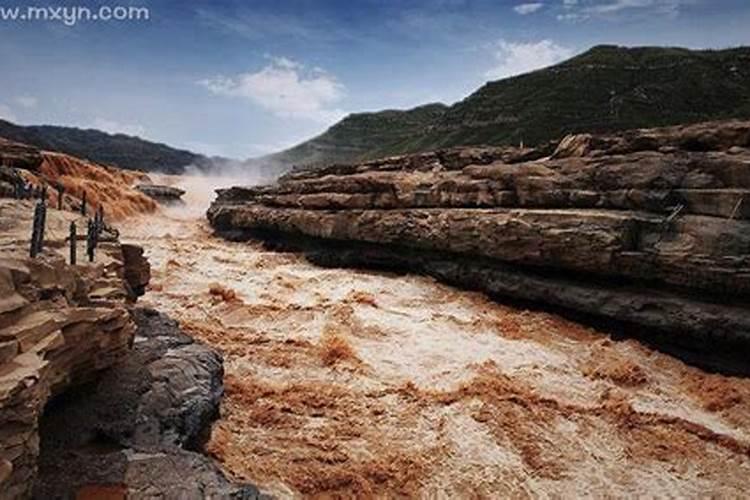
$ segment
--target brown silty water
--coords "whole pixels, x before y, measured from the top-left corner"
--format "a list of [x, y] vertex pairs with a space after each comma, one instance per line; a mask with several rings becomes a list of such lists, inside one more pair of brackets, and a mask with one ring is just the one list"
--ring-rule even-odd
[[[142, 301], [176, 317], [188, 332], [224, 353], [226, 397], [206, 448], [232, 477], [257, 483], [264, 491], [283, 497], [479, 497], [618, 496], [743, 497], [750, 471], [750, 380], [706, 373], [632, 340], [614, 341], [606, 334], [545, 312], [516, 309], [492, 301], [481, 294], [457, 290], [425, 277], [316, 267], [297, 255], [266, 251], [257, 243], [232, 243], [213, 237], [204, 217], [205, 200], [188, 200], [188, 206], [133, 220], [122, 230], [127, 237], [144, 245], [153, 267], [152, 285]], [[209, 179], [177, 179], [194, 196], [196, 186], [211, 186]]]

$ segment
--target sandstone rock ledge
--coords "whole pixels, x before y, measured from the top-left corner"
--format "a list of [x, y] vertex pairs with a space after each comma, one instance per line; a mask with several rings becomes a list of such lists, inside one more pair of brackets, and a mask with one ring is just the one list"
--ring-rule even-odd
[[513, 156], [507, 149], [468, 148], [391, 158], [355, 165], [340, 165], [288, 174], [275, 185], [222, 190], [207, 214], [217, 232], [231, 238], [259, 237], [272, 242], [296, 243], [318, 262], [327, 264], [387, 267], [429, 274], [451, 283], [515, 299], [550, 305], [668, 333], [674, 341], [702, 348], [750, 351], [750, 122], [730, 121], [648, 130], [637, 130], [606, 136], [577, 135], [563, 139], [553, 154], [542, 159], [527, 150]]
[[[206, 456], [186, 450], [199, 447], [201, 435], [216, 414], [222, 391], [222, 358], [181, 333], [174, 324], [154, 313], [131, 312], [132, 304], [150, 279], [150, 269], [142, 248], [113, 240], [101, 242], [92, 264], [85, 257], [83, 240], [78, 243], [78, 265], [69, 265], [66, 238], [70, 221], [86, 226], [76, 213], [48, 209], [44, 251], [32, 260], [27, 254], [34, 202], [0, 199], [0, 499], [29, 498], [34, 487], [38, 498], [115, 497], [141, 498], [161, 495], [178, 498], [202, 498], [203, 494], [251, 498], [258, 493], [254, 489], [231, 485]], [[101, 453], [113, 444], [117, 443], [117, 453]], [[89, 452], [80, 454], [81, 442]]]
[[[132, 259], [126, 265], [119, 242], [102, 243], [96, 263], [72, 266], [66, 262], [67, 245], [64, 240], [69, 222], [78, 217], [74, 214], [49, 209], [44, 252], [33, 260], [27, 256], [33, 203], [9, 200], [0, 200], [0, 345], [0, 498], [17, 498], [29, 495], [36, 474], [39, 449], [38, 422], [47, 401], [71, 387], [92, 380], [127, 354], [136, 328], [125, 305], [136, 298], [134, 291], [141, 284], [127, 282], [126, 274], [148, 280], [148, 263], [144, 260]], [[82, 262], [84, 253], [80, 248], [79, 254]]]

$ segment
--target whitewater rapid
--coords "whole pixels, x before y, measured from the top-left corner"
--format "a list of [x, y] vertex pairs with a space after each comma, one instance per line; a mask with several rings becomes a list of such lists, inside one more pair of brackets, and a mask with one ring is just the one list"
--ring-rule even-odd
[[258, 243], [232, 243], [214, 237], [204, 217], [206, 196], [191, 196], [215, 181], [176, 179], [189, 192], [187, 206], [127, 221], [121, 228], [124, 240], [143, 244], [152, 266], [152, 283], [142, 302], [172, 315], [191, 334], [221, 350], [225, 358], [225, 400], [206, 449], [231, 476], [256, 483], [266, 491], [282, 497], [353, 496], [537, 497], [542, 496], [743, 496], [750, 473], [750, 384], [747, 380], [706, 373], [631, 340], [615, 341], [606, 334], [546, 312], [518, 309], [493, 302], [481, 294], [457, 290], [426, 277], [316, 267], [297, 255], [267, 251]]

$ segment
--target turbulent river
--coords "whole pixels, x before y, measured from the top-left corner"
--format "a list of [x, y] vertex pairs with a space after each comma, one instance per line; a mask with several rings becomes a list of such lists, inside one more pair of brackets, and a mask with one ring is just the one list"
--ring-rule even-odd
[[525, 497], [552, 496], [744, 496], [750, 471], [750, 380], [706, 373], [632, 340], [616, 341], [604, 333], [541, 311], [523, 310], [493, 302], [481, 294], [457, 290], [424, 277], [316, 267], [297, 255], [267, 251], [260, 244], [227, 242], [213, 236], [204, 216], [205, 200], [190, 199], [194, 187], [208, 182], [187, 179], [188, 206], [129, 221], [122, 226], [125, 241], [141, 242], [152, 265], [153, 281], [142, 302], [172, 315], [190, 334], [219, 349], [225, 357], [225, 402], [205, 448], [232, 477], [253, 482], [263, 490], [281, 497], [334, 496]]

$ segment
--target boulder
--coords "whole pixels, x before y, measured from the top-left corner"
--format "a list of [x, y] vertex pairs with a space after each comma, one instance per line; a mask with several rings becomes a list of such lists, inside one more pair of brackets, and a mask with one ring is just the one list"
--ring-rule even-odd
[[183, 203], [181, 197], [185, 194], [184, 190], [171, 186], [151, 184], [140, 184], [136, 186], [137, 190], [153, 199], [159, 203], [167, 205]]

